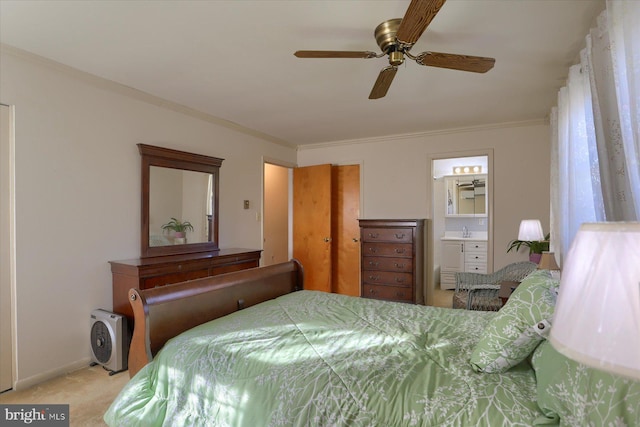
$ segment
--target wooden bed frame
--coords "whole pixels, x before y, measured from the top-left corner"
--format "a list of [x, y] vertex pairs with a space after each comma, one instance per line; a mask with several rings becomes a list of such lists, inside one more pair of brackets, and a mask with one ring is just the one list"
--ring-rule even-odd
[[166, 341], [182, 332], [198, 325], [253, 305], [299, 290], [303, 289], [303, 270], [301, 265], [296, 259], [287, 262], [270, 266], [249, 269], [145, 290], [135, 289], [129, 290], [129, 298], [134, 314], [134, 329], [128, 357], [128, 368], [130, 377], [134, 376], [140, 369], [150, 362]]

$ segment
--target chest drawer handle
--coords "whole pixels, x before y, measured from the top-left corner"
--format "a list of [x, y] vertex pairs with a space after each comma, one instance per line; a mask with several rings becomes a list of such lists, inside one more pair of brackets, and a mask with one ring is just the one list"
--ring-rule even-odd
[[396, 283], [403, 283], [405, 281], [403, 277], [396, 277], [395, 279]]
[[403, 233], [396, 233], [395, 236], [397, 239], [403, 239], [405, 236], [405, 234]]
[[403, 294], [405, 293], [400, 291], [396, 293], [396, 296], [399, 297], [404, 297], [405, 294]]
[[371, 275], [369, 276], [369, 280], [376, 281], [378, 281], [380, 277], [379, 276], [375, 276]]
[[405, 264], [404, 263], [400, 264], [399, 263], [395, 263], [395, 267], [399, 269], [401, 269], [405, 268]]
[[368, 235], [370, 238], [374, 238], [374, 239], [379, 237], [379, 233], [368, 233]]
[[368, 248], [371, 253], [376, 253], [377, 251], [377, 249], [372, 247], [370, 247]]
[[405, 253], [405, 249], [403, 248], [396, 248], [395, 251], [397, 254], [403, 254]]
[[377, 267], [379, 264], [379, 262], [377, 262], [369, 261], [369, 265], [372, 266], [373, 266]]
[[370, 289], [369, 291], [371, 295], [375, 295], [376, 293], [377, 292], [373, 289]]
[[180, 263], [177, 267], [178, 270], [182, 270], [182, 266], [183, 267]]

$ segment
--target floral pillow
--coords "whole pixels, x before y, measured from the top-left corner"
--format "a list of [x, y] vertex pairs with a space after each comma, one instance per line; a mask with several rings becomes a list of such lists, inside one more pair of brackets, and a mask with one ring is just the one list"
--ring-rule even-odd
[[556, 300], [559, 281], [552, 278], [549, 270], [536, 270], [526, 277], [514, 291], [505, 305], [496, 315], [486, 327], [471, 355], [471, 365], [476, 372], [497, 373], [504, 372], [526, 359], [546, 336], [550, 329], [550, 321], [553, 315]]

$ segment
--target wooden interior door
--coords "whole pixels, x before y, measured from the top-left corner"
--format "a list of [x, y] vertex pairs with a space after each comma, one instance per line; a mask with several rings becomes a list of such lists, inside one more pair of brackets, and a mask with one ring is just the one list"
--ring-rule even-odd
[[308, 290], [316, 290], [331, 292], [331, 265], [332, 261], [331, 222], [331, 164], [294, 168], [293, 173], [293, 256], [302, 263], [304, 270], [304, 288]]
[[360, 296], [360, 244], [359, 240], [360, 232], [358, 220], [360, 213], [360, 166], [356, 165], [332, 166], [332, 237], [333, 241], [332, 266], [332, 291], [336, 293], [354, 296]]

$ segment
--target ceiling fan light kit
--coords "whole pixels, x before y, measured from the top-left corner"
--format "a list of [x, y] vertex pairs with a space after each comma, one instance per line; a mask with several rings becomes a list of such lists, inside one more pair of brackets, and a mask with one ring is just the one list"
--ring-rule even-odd
[[495, 63], [495, 58], [434, 52], [426, 51], [413, 56], [410, 52], [411, 49], [444, 4], [446, 0], [412, 0], [403, 18], [391, 19], [383, 22], [376, 27], [374, 33], [376, 41], [382, 52], [378, 54], [370, 51], [321, 51], [305, 50], [295, 52], [295, 56], [301, 58], [380, 58], [386, 55], [389, 61], [389, 65], [381, 70], [368, 98], [370, 99], [379, 99], [385, 96], [400, 65], [404, 62], [405, 56], [413, 60], [420, 65], [480, 73], [484, 73], [492, 69]]

